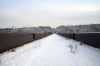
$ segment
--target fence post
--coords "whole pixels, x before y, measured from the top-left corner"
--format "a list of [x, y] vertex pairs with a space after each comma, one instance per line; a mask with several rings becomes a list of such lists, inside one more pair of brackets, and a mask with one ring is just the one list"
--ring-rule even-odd
[[73, 34], [73, 39], [75, 39], [75, 34]]

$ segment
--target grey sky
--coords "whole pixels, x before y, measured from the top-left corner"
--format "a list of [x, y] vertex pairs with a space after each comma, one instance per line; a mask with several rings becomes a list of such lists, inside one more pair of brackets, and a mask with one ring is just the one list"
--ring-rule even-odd
[[45, 26], [56, 27], [62, 25], [70, 25], [87, 24], [96, 23], [100, 23], [100, 0], [41, 0], [43, 1], [39, 0], [0, 0], [0, 28], [5, 28], [9, 27], [7, 28], [14, 26], [17, 28], [18, 27], [30, 27]]

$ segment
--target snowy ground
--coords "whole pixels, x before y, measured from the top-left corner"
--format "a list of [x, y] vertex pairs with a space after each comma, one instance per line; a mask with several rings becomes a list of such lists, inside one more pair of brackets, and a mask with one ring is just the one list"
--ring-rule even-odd
[[[0, 54], [0, 66], [100, 66], [100, 49], [94, 48], [83, 44], [81, 45], [79, 44], [81, 43], [70, 39], [67, 39], [56, 34], [52, 34], [54, 35], [51, 35], [47, 37], [37, 41], [33, 42], [30, 43], [20, 47], [16, 48], [17, 49], [13, 52], [6, 52], [2, 54]], [[75, 53], [75, 54], [70, 51], [69, 45], [73, 45], [73, 47], [77, 45], [77, 49]]]

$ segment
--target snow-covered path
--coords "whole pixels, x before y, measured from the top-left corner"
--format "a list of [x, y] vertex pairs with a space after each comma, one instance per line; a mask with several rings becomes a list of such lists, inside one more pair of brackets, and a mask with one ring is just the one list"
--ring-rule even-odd
[[[88, 46], [83, 44], [84, 45], [80, 45], [80, 42], [75, 41], [70, 39], [67, 39], [56, 34], [52, 34], [54, 35], [51, 35], [47, 37], [37, 41], [33, 42], [17, 48], [15, 51], [16, 52], [5, 52], [4, 54], [0, 54], [0, 66], [100, 66], [100, 49], [98, 49], [91, 47]], [[68, 47], [71, 43], [73, 46], [77, 45], [77, 50], [75, 54], [71, 52], [70, 53], [70, 48]]]

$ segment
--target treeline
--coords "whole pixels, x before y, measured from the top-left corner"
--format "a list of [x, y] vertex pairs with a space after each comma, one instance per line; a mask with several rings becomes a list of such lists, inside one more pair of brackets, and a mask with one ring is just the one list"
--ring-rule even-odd
[[80, 25], [72, 26], [74, 25], [68, 26], [60, 26], [55, 29], [55, 32], [60, 33], [79, 33], [92, 32], [100, 32], [100, 24], [90, 24], [88, 25]]
[[51, 27], [47, 26], [41, 26], [37, 27], [29, 27], [17, 28], [11, 29], [13, 28], [8, 28], [0, 29], [0, 33], [53, 33], [53, 29]]
[[0, 33], [79, 33], [92, 32], [100, 32], [100, 24], [90, 24], [88, 25], [80, 25], [72, 26], [74, 25], [66, 26], [60, 26], [55, 28], [55, 29], [48, 26], [44, 26], [34, 27], [29, 27], [17, 28], [13, 28], [15, 29], [11, 28], [6, 28], [0, 29]]

